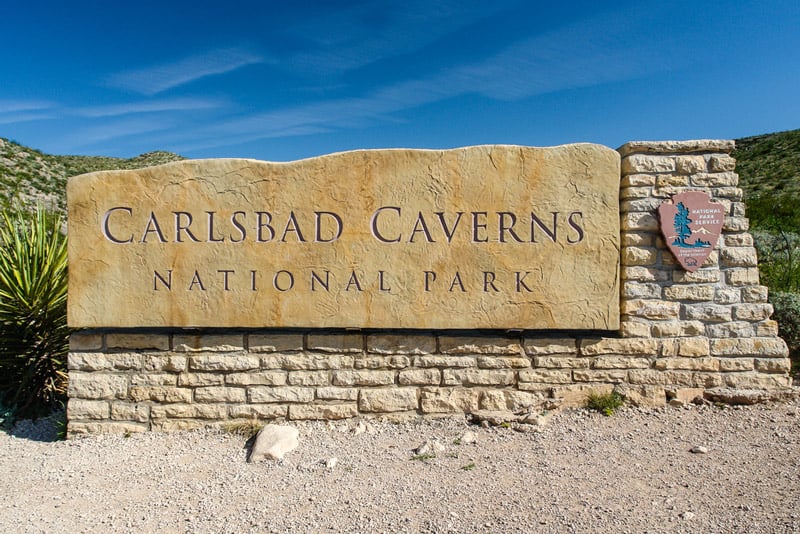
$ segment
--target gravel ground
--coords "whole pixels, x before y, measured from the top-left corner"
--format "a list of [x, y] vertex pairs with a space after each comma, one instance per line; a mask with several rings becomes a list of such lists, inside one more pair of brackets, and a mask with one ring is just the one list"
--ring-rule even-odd
[[[113, 531], [160, 532], [768, 532], [800, 532], [800, 405], [796, 402], [742, 407], [695, 406], [649, 410], [627, 408], [609, 418], [583, 410], [564, 410], [538, 432], [522, 433], [510, 429], [467, 426], [462, 419], [428, 420], [399, 424], [371, 422], [365, 433], [355, 434], [356, 421], [296, 423], [301, 445], [279, 462], [246, 463], [245, 437], [213, 430], [165, 434], [101, 435], [51, 443], [52, 424], [19, 423], [11, 434], [0, 433], [0, 529], [4, 532]], [[430, 439], [446, 446], [432, 458], [419, 458], [411, 451]], [[476, 443], [457, 443], [467, 430], [476, 432]], [[708, 448], [706, 453], [689, 452], [697, 446]]]

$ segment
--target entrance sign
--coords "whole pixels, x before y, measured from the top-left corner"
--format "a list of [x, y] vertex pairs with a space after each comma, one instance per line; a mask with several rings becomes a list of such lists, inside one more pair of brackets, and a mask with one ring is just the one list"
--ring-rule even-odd
[[686, 271], [693, 272], [700, 268], [711, 253], [720, 235], [724, 221], [724, 206], [717, 202], [713, 202], [707, 193], [700, 191], [690, 191], [677, 194], [660, 205], [658, 210], [660, 226], [668, 247], [675, 258]]
[[581, 144], [556, 147], [482, 146], [448, 150], [383, 150], [347, 152], [287, 163], [274, 163], [238, 159], [192, 160], [132, 171], [104, 171], [71, 178], [68, 184], [70, 270], [69, 323], [71, 327], [251, 327], [469, 329], [617, 329], [619, 325], [619, 154], [605, 146]]

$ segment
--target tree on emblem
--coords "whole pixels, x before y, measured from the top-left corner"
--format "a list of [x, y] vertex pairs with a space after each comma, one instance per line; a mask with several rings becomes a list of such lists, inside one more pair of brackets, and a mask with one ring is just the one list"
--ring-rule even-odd
[[681, 202], [676, 205], [677, 212], [674, 218], [674, 228], [678, 235], [676, 239], [673, 243], [673, 245], [686, 248], [691, 246], [685, 242], [686, 238], [691, 237], [692, 231], [689, 226], [692, 221], [689, 217], [689, 209], [685, 207], [683, 203]]

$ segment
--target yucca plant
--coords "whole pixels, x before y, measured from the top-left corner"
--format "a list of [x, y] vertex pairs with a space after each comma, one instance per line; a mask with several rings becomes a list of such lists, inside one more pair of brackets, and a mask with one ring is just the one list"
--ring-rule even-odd
[[18, 417], [34, 417], [42, 415], [64, 401], [66, 389], [66, 357], [68, 350], [68, 331], [66, 319], [67, 284], [67, 237], [62, 231], [62, 218], [38, 206], [33, 212], [19, 208], [0, 212], [0, 401], [15, 408]]

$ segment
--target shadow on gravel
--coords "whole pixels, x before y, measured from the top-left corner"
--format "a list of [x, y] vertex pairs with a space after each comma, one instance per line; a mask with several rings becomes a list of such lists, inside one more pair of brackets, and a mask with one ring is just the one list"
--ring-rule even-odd
[[62, 440], [64, 433], [66, 422], [65, 412], [62, 409], [47, 416], [33, 420], [21, 420], [14, 423], [10, 429], [3, 429], [4, 432], [16, 438], [42, 442], [53, 442]]

